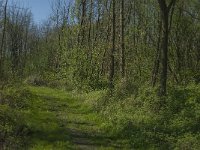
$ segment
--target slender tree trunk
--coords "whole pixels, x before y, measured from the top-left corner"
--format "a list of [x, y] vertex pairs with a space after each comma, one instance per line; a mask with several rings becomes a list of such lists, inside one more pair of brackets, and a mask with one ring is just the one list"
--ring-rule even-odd
[[162, 33], [162, 22], [160, 19], [159, 24], [159, 32], [157, 46], [156, 58], [154, 63], [154, 67], [152, 75], [152, 86], [154, 87], [156, 85], [158, 73], [159, 72], [160, 60], [161, 51], [160, 46], [161, 39]]
[[1, 43], [0, 52], [0, 77], [1, 79], [4, 75], [3, 64], [3, 58], [4, 60], [3, 55], [3, 51], [5, 39], [6, 26], [7, 16], [7, 8], [8, 0], [6, 0], [4, 8], [4, 21], [3, 30]]
[[116, 4], [115, 0], [112, 0], [113, 5], [112, 12], [112, 18], [113, 16], [112, 25], [112, 31], [113, 29], [112, 33], [113, 31], [112, 36], [112, 47], [110, 57], [110, 75], [109, 79], [110, 83], [110, 89], [112, 90], [114, 87], [114, 81], [115, 65], [114, 63], [115, 59], [114, 61], [115, 57], [114, 59], [115, 47], [115, 34], [116, 26], [115, 22], [116, 18], [115, 9], [115, 2]]
[[168, 60], [168, 39], [169, 35], [168, 28], [168, 12], [164, 12], [166, 13], [163, 13], [163, 17], [164, 27], [162, 43], [162, 50], [161, 61], [162, 65], [161, 76], [161, 82], [160, 93], [162, 96], [166, 94], [167, 78], [168, 68], [167, 70]]
[[82, 6], [82, 10], [81, 23], [81, 28], [80, 26], [81, 30], [81, 46], [83, 44], [85, 36], [85, 28], [86, 14], [86, 0], [82, 0], [81, 4]]
[[88, 37], [88, 52], [87, 56], [88, 54], [87, 58], [88, 56], [88, 60], [91, 66], [92, 62], [92, 54], [93, 48], [92, 50], [93, 46], [93, 42], [94, 42], [92, 38], [93, 38], [91, 33], [93, 28], [92, 29], [92, 24], [93, 18], [92, 20], [93, 14], [93, 0], [90, 0], [90, 9], [89, 18], [89, 22]]
[[121, 26], [121, 75], [123, 79], [125, 76], [125, 49], [124, 34], [124, 28], [125, 30], [124, 21], [124, 0], [122, 0], [121, 3], [121, 10], [120, 14]]

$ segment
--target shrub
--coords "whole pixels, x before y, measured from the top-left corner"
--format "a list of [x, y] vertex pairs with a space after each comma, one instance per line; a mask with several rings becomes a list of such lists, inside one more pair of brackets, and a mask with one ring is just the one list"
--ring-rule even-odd
[[19, 112], [10, 108], [9, 106], [5, 105], [0, 105], [0, 143], [1, 147], [6, 148], [13, 149], [17, 149], [23, 145], [24, 143], [25, 145], [24, 141], [25, 135], [27, 135], [29, 131], [26, 125], [25, 126], [25, 121], [22, 114]]
[[196, 150], [200, 148], [200, 134], [197, 134], [187, 133], [183, 135], [184, 136], [179, 137], [175, 145], [175, 148], [173, 149], [178, 150]]
[[0, 91], [1, 98], [0, 105], [0, 149], [19, 149], [24, 145], [26, 140], [25, 139], [26, 136], [29, 132], [29, 128], [27, 127], [25, 117], [21, 110], [22, 109], [29, 108], [31, 105], [31, 99], [32, 95], [27, 89], [18, 87], [17, 89], [13, 87], [8, 87], [2, 91]]
[[136, 94], [138, 91], [138, 86], [132, 82], [124, 78], [124, 79], [121, 80], [116, 84], [114, 93], [114, 97], [119, 100], [120, 99], [124, 99], [128, 97], [133, 94]]
[[[193, 84], [186, 86], [179, 86], [169, 87], [168, 91], [169, 91], [168, 95], [164, 97], [164, 101], [157, 96], [157, 89], [147, 86], [143, 86], [139, 88], [136, 92], [128, 96], [126, 91], [121, 84], [115, 92], [119, 94], [114, 95], [114, 98], [104, 94], [97, 102], [98, 102], [96, 106], [104, 117], [106, 121], [102, 126], [109, 133], [113, 135], [128, 139], [134, 148], [157, 149], [198, 149], [200, 141], [199, 135], [200, 131], [199, 123], [200, 117], [200, 85]], [[166, 102], [164, 103], [161, 105], [162, 102]], [[121, 88], [118, 92], [117, 90]]]
[[18, 89], [14, 87], [15, 88], [11, 87], [10, 87], [4, 90], [5, 91], [0, 91], [1, 98], [0, 99], [1, 99], [0, 104], [7, 105], [12, 108], [17, 109], [27, 108], [27, 107], [31, 106], [31, 97], [33, 96], [30, 91], [25, 88], [21, 88], [19, 87]]

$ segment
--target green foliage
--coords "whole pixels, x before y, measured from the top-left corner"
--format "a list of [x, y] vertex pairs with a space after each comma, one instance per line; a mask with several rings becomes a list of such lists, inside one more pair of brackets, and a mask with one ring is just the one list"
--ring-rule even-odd
[[119, 136], [129, 140], [131, 145], [135, 148], [143, 149], [196, 149], [199, 145], [199, 136], [200, 130], [199, 126], [200, 114], [200, 86], [198, 85], [192, 84], [185, 87], [181, 86], [176, 86], [169, 88], [169, 92], [164, 100], [160, 99], [157, 95], [157, 90], [150, 87], [146, 86], [141, 87], [136, 94], [122, 99], [118, 95], [119, 99], [111, 97], [105, 96], [99, 99], [99, 104], [98, 102], [100, 112], [104, 116], [106, 121], [102, 126], [106, 131], [112, 135]]
[[[200, 138], [200, 130], [199, 126], [200, 114], [200, 86], [195, 84], [185, 86], [175, 86], [168, 88], [169, 92], [164, 100], [157, 96], [157, 89], [147, 86], [143, 86], [134, 90], [129, 90], [136, 85], [126, 85], [122, 81], [111, 96], [106, 90], [102, 91], [96, 91], [85, 93], [67, 93], [61, 90], [47, 88], [45, 87], [28, 87], [24, 88], [8, 87], [1, 91], [0, 120], [0, 127], [1, 141], [4, 147], [9, 147], [17, 149], [25, 145], [28, 139], [30, 144], [33, 144], [34, 149], [57, 148], [70, 147], [70, 141], [63, 142], [63, 139], [70, 139], [69, 135], [65, 132], [65, 126], [72, 128], [84, 130], [96, 130], [101, 131], [107, 136], [117, 139], [123, 139], [128, 142], [131, 148], [142, 149], [198, 149]], [[89, 128], [82, 125], [83, 121], [87, 121], [98, 124]], [[67, 118], [68, 122], [74, 122], [78, 124], [67, 124], [65, 118], [70, 111], [70, 115]], [[102, 116], [102, 118], [98, 118], [97, 114], [93, 112], [96, 112]], [[58, 141], [52, 143], [51, 141]], [[101, 142], [107, 142], [103, 140]], [[93, 140], [98, 140], [94, 138]]]
[[[24, 137], [29, 137], [34, 149], [70, 148], [69, 132], [61, 132], [67, 128], [83, 130], [90, 133], [101, 130], [107, 135], [128, 140], [131, 148], [140, 149], [198, 149], [200, 141], [200, 88], [199, 55], [200, 23], [198, 17], [200, 2], [196, 0], [188, 1], [173, 1], [169, 7], [169, 14], [165, 17], [169, 17], [170, 29], [167, 45], [163, 44], [164, 34], [162, 27], [166, 27], [165, 19], [160, 17], [160, 11], [158, 2], [154, 0], [124, 0], [124, 12], [120, 2], [115, 5], [109, 0], [93, 0], [89, 1], [77, 0], [69, 4], [64, 0], [55, 1], [52, 5], [52, 14], [46, 22], [38, 27], [31, 21], [32, 16], [28, 9], [15, 9], [16, 7], [5, 8], [2, 1], [1, 14], [2, 29], [0, 35], [2, 40], [0, 54], [0, 88], [4, 89], [0, 91], [0, 144], [5, 148], [18, 149], [25, 144]], [[169, 84], [166, 97], [158, 97], [158, 88], [149, 87], [150, 79], [155, 80], [155, 87], [159, 82], [162, 71], [167, 75], [166, 79]], [[23, 79], [30, 87], [7, 86], [7, 84], [14, 85], [21, 83]], [[109, 83], [113, 79], [114, 89], [109, 89]], [[100, 137], [101, 143], [107, 142], [104, 137]], [[86, 121], [96, 125], [83, 125]], [[96, 137], [90, 137], [90, 141], [97, 140]], [[98, 114], [102, 115], [102, 118], [98, 118]], [[113, 69], [113, 77], [110, 75]], [[164, 47], [169, 48], [164, 51]]]
[[18, 111], [14, 110], [9, 107], [5, 105], [0, 105], [0, 142], [2, 147], [12, 149], [18, 149], [25, 144], [25, 137], [29, 132], [29, 130], [25, 123], [24, 117], [22, 113]]
[[122, 100], [130, 96], [130, 95], [134, 95], [138, 92], [138, 88], [139, 86], [135, 83], [131, 81], [126, 79], [123, 79], [121, 80], [117, 83], [115, 87], [115, 91], [113, 93], [114, 98], [118, 99], [117, 100], [121, 99]]
[[46, 73], [42, 75], [38, 75], [30, 76], [23, 82], [26, 84], [34, 86], [47, 86], [53, 88], [69, 90], [73, 90], [74, 89], [74, 85], [73, 85], [72, 81], [71, 81], [57, 73], [58, 74], [51, 72], [46, 72]]
[[32, 95], [29, 90], [25, 89], [27, 88], [19, 87], [20, 88], [12, 87], [8, 87], [2, 91], [0, 91], [0, 96], [1, 94], [0, 101], [1, 99], [1, 104], [7, 105], [12, 108], [15, 109], [19, 109], [17, 110], [27, 108], [31, 106], [32, 100], [31, 102]]
[[26, 123], [26, 120], [24, 114], [21, 110], [26, 108], [26, 109], [30, 107], [31, 106], [31, 102], [30, 101], [32, 96], [30, 92], [27, 90], [23, 88], [19, 87], [16, 89], [16, 87], [10, 87], [0, 91], [0, 147], [1, 145], [3, 149], [19, 149], [26, 144], [26, 140], [25, 139], [30, 130], [29, 129]]
[[200, 145], [200, 135], [199, 133], [197, 134], [187, 133], [179, 137], [178, 138], [178, 139], [175, 145], [175, 148], [173, 149], [178, 150], [195, 150], [199, 149]]

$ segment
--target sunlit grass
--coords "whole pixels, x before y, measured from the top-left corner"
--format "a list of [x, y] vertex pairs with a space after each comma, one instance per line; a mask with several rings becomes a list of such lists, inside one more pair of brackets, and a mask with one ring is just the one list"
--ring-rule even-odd
[[101, 92], [93, 92], [85, 94], [77, 94], [70, 92], [62, 91], [64, 90], [53, 89], [45, 87], [38, 87], [28, 86], [27, 89], [30, 90], [31, 94], [30, 100], [32, 105], [27, 109], [23, 110], [24, 114], [26, 118], [26, 123], [30, 130], [30, 134], [28, 140], [28, 145], [29, 149], [34, 150], [52, 150], [56, 149], [60, 150], [65, 149], [78, 149], [78, 147], [112, 150], [114, 145], [109, 145], [110, 141], [111, 142], [109, 137], [102, 129], [103, 120], [93, 109], [92, 104], [90, 104], [90, 100], [93, 99], [93, 102], [97, 100]]

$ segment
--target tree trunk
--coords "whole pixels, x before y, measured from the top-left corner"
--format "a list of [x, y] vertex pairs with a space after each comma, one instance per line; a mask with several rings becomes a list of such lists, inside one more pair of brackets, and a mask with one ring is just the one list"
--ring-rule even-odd
[[161, 60], [161, 71], [160, 84], [160, 88], [159, 95], [161, 96], [165, 96], [166, 94], [167, 82], [168, 64], [168, 49], [169, 31], [169, 17], [170, 11], [173, 5], [175, 4], [176, 0], [171, 0], [170, 4], [168, 5], [167, 6], [166, 0], [158, 0], [159, 6], [160, 6], [161, 16], [163, 23], [163, 34], [162, 43]]
[[112, 47], [110, 57], [110, 75], [109, 79], [110, 83], [110, 89], [112, 90], [114, 87], [114, 82], [113, 84], [114, 80], [115, 66], [114, 62], [115, 64], [114, 60], [115, 46], [115, 33], [116, 27], [115, 29], [116, 25], [115, 22], [116, 18], [115, 9], [115, 0], [111, 1], [113, 2], [112, 15], [113, 18], [112, 23], [112, 31], [113, 29], [112, 38]]
[[125, 29], [124, 24], [124, 0], [122, 0], [121, 3], [121, 10], [120, 14], [121, 26], [121, 75], [123, 79], [125, 76], [125, 50], [124, 35], [124, 27]]
[[3, 66], [4, 68], [3, 63], [3, 58], [4, 60], [3, 55], [3, 49], [4, 45], [6, 28], [7, 14], [7, 10], [8, 0], [6, 0], [4, 8], [4, 21], [3, 30], [1, 43], [0, 52], [0, 77], [1, 79], [4, 75], [4, 73]]

